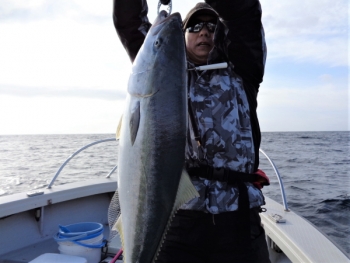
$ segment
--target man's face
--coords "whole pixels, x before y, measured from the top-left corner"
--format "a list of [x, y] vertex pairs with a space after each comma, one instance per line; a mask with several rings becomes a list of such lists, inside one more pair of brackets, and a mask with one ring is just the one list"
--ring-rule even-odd
[[[196, 64], [206, 64], [207, 62], [208, 56], [214, 45], [213, 40], [214, 32], [210, 32], [206, 25], [198, 32], [189, 32], [186, 29], [185, 37], [187, 53], [188, 57], [190, 61]], [[216, 23], [216, 18], [212, 16], [204, 15], [201, 15], [191, 18], [189, 25], [192, 26], [197, 23], [202, 22], [206, 22], [210, 21], [211, 22]]]

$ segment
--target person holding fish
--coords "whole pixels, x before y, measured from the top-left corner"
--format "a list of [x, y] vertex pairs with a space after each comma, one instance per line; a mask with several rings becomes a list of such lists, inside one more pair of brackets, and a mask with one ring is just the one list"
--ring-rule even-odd
[[[207, 0], [194, 6], [183, 20], [183, 29], [186, 47], [187, 62], [188, 108], [189, 124], [185, 154], [185, 166], [192, 182], [199, 195], [181, 206], [172, 220], [155, 262], [216, 262], [270, 262], [264, 233], [259, 214], [264, 210], [260, 207], [265, 204], [264, 197], [260, 189], [270, 183], [267, 177], [259, 168], [259, 151], [261, 136], [256, 109], [259, 86], [263, 79], [266, 54], [264, 32], [261, 21], [261, 8], [259, 0]], [[148, 6], [146, 0], [114, 0], [114, 22], [118, 35], [133, 63], [151, 26], [147, 17]], [[161, 0], [162, 5], [168, 5], [171, 0]], [[208, 69], [200, 66], [211, 65]]]

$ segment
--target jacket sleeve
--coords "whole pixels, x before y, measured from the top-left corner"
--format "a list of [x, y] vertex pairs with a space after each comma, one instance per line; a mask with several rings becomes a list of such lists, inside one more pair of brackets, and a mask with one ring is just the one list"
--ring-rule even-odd
[[138, 52], [144, 41], [146, 35], [151, 25], [148, 20], [147, 16], [148, 8], [146, 0], [113, 0], [113, 21], [118, 35], [130, 58], [131, 62], [133, 62]]
[[228, 30], [228, 45], [225, 52], [229, 60], [233, 63], [235, 72], [242, 77], [244, 86], [250, 107], [250, 114], [255, 152], [255, 157], [254, 170], [257, 171], [259, 164], [259, 150], [261, 139], [261, 134], [256, 110], [257, 106], [257, 96], [260, 84], [263, 79], [266, 56], [266, 47], [263, 27], [261, 21], [261, 16], [262, 12], [259, 0], [204, 0], [218, 12], [221, 20]]
[[233, 64], [235, 68], [235, 72], [241, 76], [246, 83], [248, 82], [250, 87], [255, 89], [254, 94], [258, 93], [259, 86], [263, 79], [266, 56], [266, 47], [263, 27], [261, 21], [261, 16], [262, 12], [259, 0], [206, 0], [206, 2], [214, 8], [218, 13], [223, 23], [229, 30], [227, 35], [229, 42], [227, 49], [229, 59]]

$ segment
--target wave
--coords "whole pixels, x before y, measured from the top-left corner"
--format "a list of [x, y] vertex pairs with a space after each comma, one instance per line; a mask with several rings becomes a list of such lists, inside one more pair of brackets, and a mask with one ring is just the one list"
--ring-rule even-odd
[[298, 191], [305, 191], [305, 189], [295, 186], [291, 185], [293, 186], [290, 186], [290, 188], [295, 190]]
[[293, 183], [298, 184], [296, 183], [308, 182], [315, 181], [311, 179], [298, 179], [300, 180], [296, 179], [292, 181]]
[[28, 150], [31, 151], [37, 151], [41, 149], [39, 147], [31, 146], [30, 146]]
[[300, 139], [314, 139], [314, 137], [306, 136], [301, 136], [296, 138]]
[[327, 206], [331, 206], [333, 210], [334, 209], [344, 210], [345, 209], [350, 211], [350, 198], [349, 194], [345, 195], [342, 195], [338, 197], [340, 198], [328, 199], [324, 200], [319, 203], [323, 204], [322, 203], [326, 205]]
[[298, 158], [294, 158], [290, 159], [287, 159], [286, 162], [294, 162], [298, 161]]

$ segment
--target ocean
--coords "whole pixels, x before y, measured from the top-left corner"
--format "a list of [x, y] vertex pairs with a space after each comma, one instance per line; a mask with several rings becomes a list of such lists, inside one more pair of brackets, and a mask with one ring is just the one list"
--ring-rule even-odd
[[[350, 256], [350, 178], [349, 174], [350, 162], [349, 146], [350, 132], [344, 131], [340, 132], [263, 132], [261, 147], [275, 163], [282, 177], [289, 207], [293, 211], [304, 217], [316, 226], [344, 251]], [[101, 139], [114, 138], [114, 134], [82, 135], [0, 135], [0, 197], [12, 194], [46, 187], [61, 165], [73, 152], [90, 143]], [[72, 159], [61, 173], [54, 185], [65, 184], [105, 176], [110, 172], [117, 163], [117, 142], [107, 142], [90, 147]], [[264, 156], [260, 153], [260, 169], [264, 170], [271, 180], [271, 185], [263, 188], [263, 193], [278, 202], [282, 203], [279, 185], [273, 170]]]

